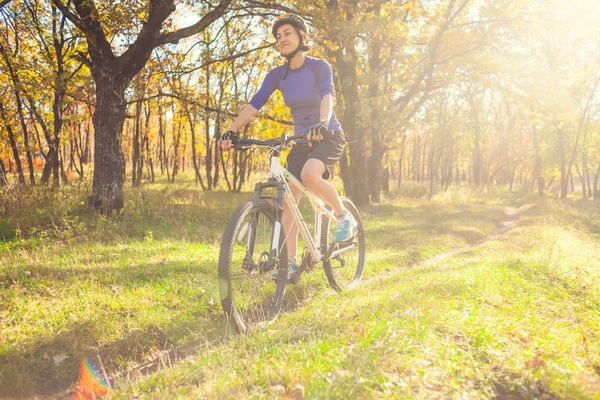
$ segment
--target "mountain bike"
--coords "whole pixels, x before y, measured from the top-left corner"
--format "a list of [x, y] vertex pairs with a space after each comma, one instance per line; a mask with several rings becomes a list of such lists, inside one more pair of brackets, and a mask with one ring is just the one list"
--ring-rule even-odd
[[[350, 289], [356, 286], [362, 277], [365, 263], [365, 239], [363, 225], [357, 208], [349, 198], [341, 197], [342, 204], [354, 217], [358, 224], [353, 238], [343, 244], [333, 242], [336, 218], [331, 208], [307, 188], [281, 165], [281, 152], [294, 144], [307, 143], [306, 134], [288, 136], [284, 134], [281, 138], [268, 140], [240, 139], [233, 149], [240, 150], [261, 148], [270, 150], [270, 167], [268, 179], [255, 185], [255, 198], [241, 204], [230, 217], [224, 233], [220, 250], [218, 270], [218, 285], [221, 304], [229, 321], [234, 323], [239, 333], [245, 333], [254, 326], [275, 318], [281, 312], [287, 284], [296, 284], [304, 272], [313, 270], [318, 263], [322, 263], [329, 285], [337, 291]], [[285, 233], [281, 222], [284, 201], [289, 209], [305, 245], [302, 261], [299, 270], [288, 276], [288, 262]], [[297, 187], [309, 201], [314, 211], [314, 223], [312, 234], [291, 192], [290, 185]], [[263, 194], [273, 188], [274, 194]], [[277, 278], [272, 276], [277, 269]]]

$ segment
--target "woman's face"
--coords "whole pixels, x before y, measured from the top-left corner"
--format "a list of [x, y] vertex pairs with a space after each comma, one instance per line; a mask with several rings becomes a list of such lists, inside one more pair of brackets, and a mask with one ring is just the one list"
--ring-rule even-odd
[[293, 52], [298, 46], [300, 42], [300, 38], [298, 33], [294, 27], [290, 24], [285, 24], [280, 26], [277, 30], [277, 36], [276, 34], [277, 43], [280, 53], [284, 55], [287, 55]]

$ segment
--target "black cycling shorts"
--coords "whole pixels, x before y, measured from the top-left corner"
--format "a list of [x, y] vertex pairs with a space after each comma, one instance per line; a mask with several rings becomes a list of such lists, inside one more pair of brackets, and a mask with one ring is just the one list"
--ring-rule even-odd
[[332, 173], [333, 167], [338, 160], [343, 156], [346, 142], [343, 130], [333, 131], [334, 134], [325, 138], [317, 144], [310, 147], [306, 144], [297, 144], [293, 146], [287, 157], [286, 164], [286, 169], [299, 180], [301, 181], [301, 172], [306, 161], [311, 158], [315, 158], [320, 160], [326, 165], [326, 171], [322, 174], [323, 179], [329, 179]]

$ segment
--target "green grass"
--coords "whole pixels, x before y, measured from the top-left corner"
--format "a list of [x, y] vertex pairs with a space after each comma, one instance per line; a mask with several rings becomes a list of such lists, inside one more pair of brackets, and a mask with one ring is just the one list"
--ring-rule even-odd
[[[234, 207], [253, 194], [203, 193], [192, 184], [169, 185], [157, 184], [127, 193], [127, 213], [115, 220], [99, 219], [78, 207], [81, 193], [56, 194], [26, 193], [25, 204], [34, 209], [42, 197], [49, 206], [30, 217], [24, 210], [8, 221], [19, 233], [16, 238], [0, 245], [0, 399], [64, 394], [73, 389], [81, 356], [99, 360], [113, 380], [117, 398], [250, 398], [278, 397], [302, 390], [307, 398], [443, 398], [454, 397], [487, 398], [496, 396], [518, 398], [598, 398], [600, 391], [600, 213], [594, 204], [582, 200], [560, 203], [553, 200], [533, 200], [496, 189], [476, 190], [461, 188], [435, 195], [431, 200], [403, 196], [361, 210], [365, 222], [368, 251], [364, 282], [355, 290], [339, 294], [328, 288], [321, 269], [309, 274], [287, 293], [294, 306], [265, 328], [243, 337], [229, 334], [217, 299], [216, 272], [220, 236]], [[536, 204], [522, 214], [515, 229], [458, 254], [502, 227], [511, 210], [532, 201]], [[138, 367], [157, 359], [160, 351], [178, 348], [178, 359], [172, 350], [148, 372]], [[445, 259], [434, 257], [451, 252]]]

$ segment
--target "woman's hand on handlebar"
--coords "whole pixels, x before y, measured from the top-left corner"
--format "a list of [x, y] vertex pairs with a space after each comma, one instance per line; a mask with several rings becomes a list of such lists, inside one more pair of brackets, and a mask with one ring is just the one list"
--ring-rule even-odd
[[239, 135], [232, 131], [226, 131], [221, 137], [219, 141], [220, 146], [223, 151], [228, 151], [232, 149], [235, 144], [237, 144], [240, 139]]
[[310, 128], [309, 127], [308, 136], [307, 134], [308, 145], [309, 147], [313, 146], [311, 141], [319, 141], [323, 140], [324, 135], [326, 134], [328, 129], [328, 125], [324, 122], [320, 122]]

